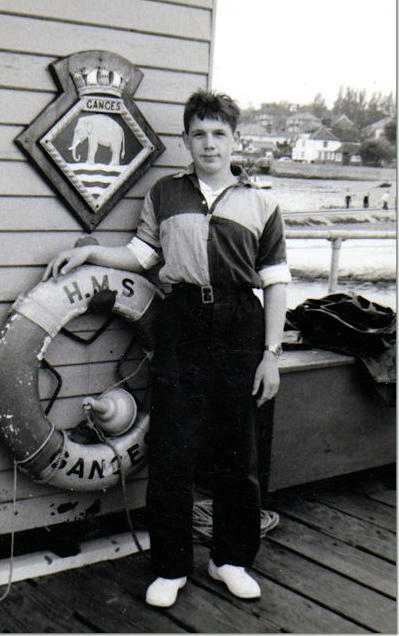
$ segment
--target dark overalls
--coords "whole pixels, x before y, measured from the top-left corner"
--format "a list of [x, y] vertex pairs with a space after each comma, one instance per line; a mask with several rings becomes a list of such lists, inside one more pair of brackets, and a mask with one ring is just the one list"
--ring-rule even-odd
[[215, 460], [213, 515], [213, 533], [211, 557], [217, 566], [228, 564], [250, 566], [259, 547], [260, 523], [260, 499], [257, 469], [256, 428], [256, 403], [251, 394], [255, 371], [262, 357], [264, 333], [263, 308], [250, 287], [222, 288], [203, 288], [186, 284], [175, 285], [162, 304], [156, 327], [156, 349], [152, 372], [152, 404], [149, 449], [149, 479], [147, 502], [150, 520], [151, 557], [156, 576], [175, 578], [190, 574], [193, 566], [192, 529], [193, 481], [199, 449], [204, 442], [211, 446]]

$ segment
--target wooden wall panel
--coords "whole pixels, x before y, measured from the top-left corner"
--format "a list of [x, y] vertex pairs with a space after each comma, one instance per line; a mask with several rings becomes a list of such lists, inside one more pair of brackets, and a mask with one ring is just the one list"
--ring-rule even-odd
[[[126, 329], [113, 329], [111, 325], [99, 338], [89, 345], [74, 341], [64, 334], [59, 334], [53, 341], [46, 351], [46, 360], [53, 365], [68, 364], [89, 364], [95, 362], [112, 361], [120, 358], [126, 350], [133, 338], [133, 333], [131, 327], [126, 324]], [[93, 335], [93, 331], [85, 330], [79, 332], [79, 336], [83, 338], [88, 338]]]
[[[135, 94], [138, 107], [165, 144], [166, 150], [156, 163], [111, 211], [93, 234], [103, 245], [115, 245], [127, 242], [136, 226], [144, 195], [158, 178], [176, 171], [189, 160], [181, 140], [183, 104], [192, 91], [208, 86], [214, 0], [80, 0], [57, 2], [53, 0], [3, 0], [0, 4], [0, 216], [0, 324], [4, 321], [15, 296], [32, 288], [39, 281], [46, 262], [62, 248], [72, 246], [85, 232], [57, 194], [31, 165], [14, 142], [15, 137], [58, 95], [57, 88], [47, 66], [61, 57], [84, 50], [103, 49], [120, 54], [142, 69], [144, 77]], [[73, 343], [59, 335], [48, 350], [47, 357], [62, 374], [63, 382], [60, 398], [56, 400], [48, 418], [61, 428], [67, 428], [82, 419], [82, 396], [102, 392], [118, 379], [115, 365], [130, 341], [130, 327], [119, 318], [115, 318], [109, 331], [88, 348]], [[11, 527], [20, 530], [83, 518], [94, 511], [93, 504], [99, 505], [96, 515], [122, 508], [122, 501], [118, 488], [107, 493], [73, 494], [60, 492], [50, 487], [36, 485], [28, 478], [18, 476], [17, 517], [12, 516], [12, 456], [4, 446], [0, 446], [0, 534], [9, 532]], [[39, 385], [43, 407], [54, 389], [54, 380], [48, 372], [40, 371]], [[145, 474], [129, 486], [134, 506], [144, 504]], [[91, 330], [102, 321], [102, 317], [82, 316], [67, 327], [83, 331]], [[143, 397], [148, 378], [145, 365], [134, 381], [137, 398]]]
[[4, 446], [0, 446], [0, 482], [1, 484], [3, 475], [2, 471], [9, 470], [13, 465], [13, 458], [10, 452]]
[[[200, 7], [207, 8], [211, 9], [214, 5], [215, 4], [215, 0], [173, 0], [174, 3], [177, 4]], [[170, 3], [172, 1], [170, 0], [157, 0], [160, 2]]]
[[1, 302], [0, 305], [0, 324], [1, 324], [5, 321], [8, 314], [10, 310], [11, 304], [10, 302]]
[[[71, 232], [66, 233], [54, 232], [39, 233], [33, 232], [14, 232], [7, 235], [7, 240], [2, 247], [2, 251], [1, 260], [4, 265], [42, 265], [49, 261], [54, 255], [63, 249], [68, 248], [75, 243], [81, 233]], [[100, 242], [105, 245], [114, 246], [125, 244], [129, 240], [129, 236], [124, 233], [118, 232], [106, 232], [96, 231], [91, 235], [100, 237]]]
[[[85, 365], [65, 365], [55, 368], [62, 374], [63, 382], [59, 395], [60, 398], [81, 395], [97, 394], [103, 391], [107, 386], [111, 386], [118, 379], [114, 373], [115, 367], [114, 362], [102, 362]], [[39, 393], [41, 399], [50, 399], [54, 391], [55, 385], [55, 380], [49, 372], [42, 371], [39, 375]]]
[[[26, 476], [19, 472], [17, 479], [17, 491], [19, 499], [28, 499], [34, 497], [44, 496], [49, 494], [49, 486], [42, 484], [34, 483]], [[10, 500], [10, 496], [13, 488], [13, 471], [8, 469], [9, 470], [3, 470], [0, 475], [1, 478], [0, 483], [0, 504]]]
[[[101, 491], [91, 493], [63, 491], [49, 487], [49, 495], [22, 499], [17, 502], [16, 516], [11, 502], [12, 492], [10, 490], [10, 503], [0, 503], [0, 535], [9, 533], [11, 527], [17, 532], [29, 529], [85, 519], [92, 516], [108, 514], [115, 511], [123, 509], [123, 498], [121, 489], [116, 487], [109, 490], [105, 493]], [[127, 495], [131, 508], [143, 507], [145, 503], [146, 479], [138, 477], [127, 484]], [[36, 488], [32, 481], [32, 489]]]
[[[4, 89], [0, 91], [0, 111], [1, 123], [6, 124], [20, 125], [25, 125], [31, 122], [52, 101], [47, 93], [22, 91], [17, 91], [10, 89]], [[183, 106], [179, 104], [172, 104], [168, 103], [162, 104], [154, 102], [141, 102], [138, 100], [137, 105], [144, 116], [149, 122], [154, 130], [159, 134], [171, 134], [180, 135], [183, 127], [182, 122], [183, 110]]]
[[[2, 231], [29, 230], [41, 231], [50, 230], [65, 231], [74, 230], [84, 234], [84, 230], [75, 218], [67, 209], [65, 205], [54, 194], [49, 196], [32, 198], [27, 196], [4, 197], [0, 199], [0, 211], [1, 227]], [[119, 201], [109, 214], [102, 222], [99, 227], [102, 231], [109, 230], [122, 230], [130, 232], [136, 227], [143, 201], [142, 197], [136, 199], [127, 197]]]
[[[0, 301], [3, 303], [12, 303], [19, 294], [27, 291], [36, 285], [40, 280], [45, 268], [22, 267], [18, 266], [19, 267], [0, 267]], [[8, 238], [3, 240], [5, 246], [8, 242]], [[0, 233], [0, 242], [2, 242], [2, 236]]]
[[[0, 191], [3, 196], [32, 196], [32, 197], [53, 195], [53, 191], [44, 179], [39, 178], [37, 171], [28, 163], [15, 161], [4, 163], [0, 162], [0, 167], [5, 169], [0, 171]], [[154, 167], [149, 171], [127, 193], [128, 196], [143, 197], [155, 181], [165, 175], [176, 172], [174, 168]]]
[[150, 2], [146, 0], [114, 0], [110, 2], [106, 0], [68, 0], [68, 2], [54, 2], [54, 0], [39, 0], [29, 3], [24, 0], [2, 0], [0, 10], [39, 18], [43, 17], [76, 23], [82, 23], [102, 26], [106, 22], [109, 27], [116, 27], [128, 31], [140, 31], [154, 34], [156, 33], [208, 41], [209, 37], [211, 14], [209, 10], [192, 7], [184, 7], [173, 4], [163, 4], [156, 1]]
[[[56, 94], [54, 79], [48, 69], [49, 64], [56, 61], [57, 57], [49, 57], [20, 53], [4, 52], [0, 51], [0, 66], [1, 86], [5, 88], [20, 89], [28, 89]], [[151, 68], [143, 68], [144, 77], [135, 94], [135, 99], [146, 100], [151, 100], [159, 102], [184, 103], [189, 94], [198, 89], [206, 87], [207, 79], [207, 74], [185, 72], [183, 78], [181, 73], [177, 71], [163, 70]]]
[[204, 73], [208, 73], [209, 55], [209, 42], [139, 33], [134, 33], [103, 27], [66, 23], [15, 16], [0, 13], [1, 49], [6, 50], [43, 54], [47, 56], [66, 56], [81, 50], [103, 49], [116, 52], [139, 66], [148, 66], [160, 68]]

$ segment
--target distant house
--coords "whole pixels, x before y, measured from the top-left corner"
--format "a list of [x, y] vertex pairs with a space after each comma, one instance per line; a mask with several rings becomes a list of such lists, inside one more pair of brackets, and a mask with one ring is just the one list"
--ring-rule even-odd
[[355, 126], [354, 122], [345, 114], [342, 114], [337, 116], [337, 117], [333, 119], [332, 124], [333, 127], [348, 128], [354, 128]]
[[257, 123], [242, 123], [237, 130], [237, 137], [234, 145], [232, 157], [233, 161], [243, 166], [250, 172], [258, 172], [269, 169], [273, 156], [273, 150], [275, 146], [273, 139], [269, 139], [269, 135], [265, 131], [262, 125]]
[[343, 141], [348, 142], [353, 142], [355, 143], [360, 141], [360, 130], [347, 115], [343, 114], [338, 116], [332, 121], [331, 128], [332, 132], [339, 138]]
[[324, 126], [320, 126], [317, 130], [312, 133], [304, 133], [298, 138], [292, 152], [292, 160], [305, 162], [309, 163], [314, 162], [331, 162], [342, 161], [342, 155], [337, 157], [337, 150], [341, 147], [342, 143], [340, 139]]
[[285, 143], [287, 140], [285, 133], [268, 133], [262, 125], [258, 123], [244, 123], [239, 125], [237, 130], [238, 134], [238, 140], [236, 144], [237, 150], [247, 149], [273, 151], [276, 147], [277, 143]]
[[310, 112], [304, 111], [306, 112], [297, 112], [286, 119], [286, 132], [291, 135], [295, 135], [303, 133], [311, 133], [321, 127], [321, 120]]
[[385, 117], [364, 128], [362, 132], [364, 133], [365, 138], [370, 139], [377, 139], [381, 138], [384, 134], [384, 129], [386, 124], [390, 122], [393, 119], [390, 117]]
[[336, 157], [335, 161], [339, 162], [345, 165], [354, 164], [360, 164], [362, 161], [360, 153], [360, 148], [361, 144], [359, 143], [344, 142], [335, 152]]
[[286, 117], [280, 112], [263, 112], [261, 111], [254, 116], [257, 122], [261, 123], [267, 133], [284, 132], [286, 125]]

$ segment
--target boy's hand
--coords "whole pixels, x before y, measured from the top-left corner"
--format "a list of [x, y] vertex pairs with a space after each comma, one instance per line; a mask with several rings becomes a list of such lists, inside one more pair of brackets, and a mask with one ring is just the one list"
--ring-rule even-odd
[[257, 367], [253, 384], [252, 395], [257, 395], [260, 391], [260, 395], [256, 398], [257, 406], [260, 407], [267, 401], [272, 399], [277, 393], [279, 388], [280, 380], [277, 357], [272, 353], [265, 352], [264, 357]]
[[87, 247], [80, 247], [62, 251], [59, 255], [50, 261], [41, 280], [44, 282], [52, 277], [56, 280], [59, 275], [64, 275], [85, 263], [88, 257], [88, 251]]

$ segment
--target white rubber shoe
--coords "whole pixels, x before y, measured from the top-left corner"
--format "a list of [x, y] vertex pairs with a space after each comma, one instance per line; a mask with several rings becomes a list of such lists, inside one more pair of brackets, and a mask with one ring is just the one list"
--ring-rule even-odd
[[212, 560], [209, 561], [208, 572], [210, 577], [216, 580], [224, 582], [231, 593], [237, 597], [245, 599], [250, 599], [259, 598], [261, 595], [261, 590], [257, 582], [245, 571], [244, 567], [231, 565], [227, 564], [217, 567]]
[[161, 607], [170, 607], [175, 603], [179, 590], [183, 588], [187, 581], [187, 577], [185, 577], [170, 579], [159, 577], [148, 587], [146, 595], [146, 602], [151, 605]]

